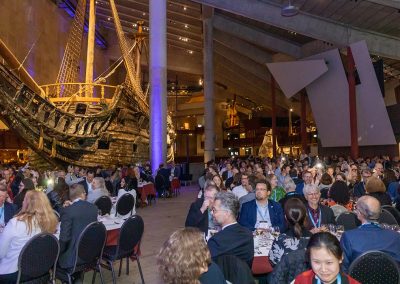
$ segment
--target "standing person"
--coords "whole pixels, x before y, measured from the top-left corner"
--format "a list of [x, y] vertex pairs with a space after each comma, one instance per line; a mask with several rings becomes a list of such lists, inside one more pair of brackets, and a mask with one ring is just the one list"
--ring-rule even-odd
[[0, 283], [16, 283], [18, 272], [18, 259], [22, 249], [27, 242], [34, 236], [42, 232], [53, 234], [55, 233], [58, 222], [58, 220], [51, 207], [46, 195], [42, 192], [31, 190], [25, 194], [21, 210], [15, 217], [10, 220], [2, 233], [0, 233]]
[[66, 202], [70, 205], [62, 209], [60, 216], [61, 221], [60, 234], [60, 249], [59, 264], [63, 269], [72, 268], [75, 258], [75, 252], [78, 239], [81, 233], [86, 226], [91, 223], [97, 221], [98, 209], [96, 206], [86, 201], [86, 194], [83, 185], [79, 184], [74, 184], [70, 187], [69, 192], [70, 202]]
[[307, 251], [306, 253], [309, 259], [312, 269], [304, 272], [297, 276], [294, 281], [294, 284], [305, 284], [318, 283], [325, 284], [338, 283], [360, 284], [360, 283], [339, 270], [343, 259], [343, 253], [338, 240], [335, 236], [327, 232], [321, 232], [315, 234], [311, 237], [307, 247]]

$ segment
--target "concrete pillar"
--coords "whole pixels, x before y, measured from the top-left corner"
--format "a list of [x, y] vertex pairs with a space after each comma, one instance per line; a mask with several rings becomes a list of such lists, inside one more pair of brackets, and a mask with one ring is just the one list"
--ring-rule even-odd
[[150, 38], [150, 91], [150, 152], [151, 164], [154, 175], [160, 163], [166, 163], [167, 143], [167, 127], [166, 123], [167, 119], [167, 66], [166, 23], [166, 6], [168, 1], [150, 0], [149, 6]]
[[203, 6], [203, 54], [203, 63], [204, 85], [204, 131], [205, 135], [204, 152], [204, 161], [205, 163], [215, 158], [215, 120], [214, 97], [214, 82], [213, 49], [213, 8], [205, 6]]

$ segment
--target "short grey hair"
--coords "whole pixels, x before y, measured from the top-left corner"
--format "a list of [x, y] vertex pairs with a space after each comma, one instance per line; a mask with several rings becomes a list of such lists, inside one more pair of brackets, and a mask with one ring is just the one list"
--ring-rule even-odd
[[[358, 199], [357, 204], [357, 209], [360, 214], [364, 216], [364, 218], [368, 221], [376, 222], [379, 218], [381, 213], [381, 209], [379, 200], [375, 199], [374, 197], [368, 196], [363, 196]], [[374, 203], [375, 200], [375, 205], [370, 203]], [[373, 198], [374, 200], [371, 199]]]
[[313, 191], [320, 192], [320, 190], [317, 186], [313, 184], [310, 184], [306, 185], [305, 183], [303, 190], [303, 195], [307, 195], [309, 192]]
[[234, 218], [238, 218], [237, 217], [239, 211], [240, 205], [238, 198], [231, 192], [219, 192], [216, 196], [215, 201], [219, 200], [221, 204], [221, 208], [228, 211], [232, 214]]
[[296, 185], [293, 181], [291, 177], [287, 176], [286, 178], [285, 176], [284, 183], [284, 188], [286, 192], [287, 192], [293, 189], [294, 190], [296, 189]]

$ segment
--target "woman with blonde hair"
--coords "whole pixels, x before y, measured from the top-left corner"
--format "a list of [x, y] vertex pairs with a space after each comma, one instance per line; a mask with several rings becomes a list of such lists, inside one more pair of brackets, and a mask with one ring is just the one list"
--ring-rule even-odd
[[0, 233], [0, 283], [15, 283], [17, 278], [18, 271], [18, 258], [23, 247], [33, 236], [42, 232], [54, 234], [56, 231], [58, 220], [54, 212], [46, 195], [42, 192], [32, 190], [27, 192], [23, 201], [22, 208], [20, 212], [15, 217], [10, 220], [2, 233]]
[[105, 196], [109, 196], [109, 193], [107, 189], [106, 190], [105, 182], [104, 178], [100, 177], [95, 177], [92, 182], [92, 191], [89, 191], [87, 198], [87, 201], [91, 203], [93, 203], [100, 197]]
[[159, 272], [165, 284], [204, 284], [209, 283], [222, 284], [226, 283], [223, 275], [218, 266], [211, 261], [211, 255], [204, 238], [204, 234], [199, 229], [190, 227], [176, 230], [163, 245], [157, 257], [157, 263], [159, 267]]

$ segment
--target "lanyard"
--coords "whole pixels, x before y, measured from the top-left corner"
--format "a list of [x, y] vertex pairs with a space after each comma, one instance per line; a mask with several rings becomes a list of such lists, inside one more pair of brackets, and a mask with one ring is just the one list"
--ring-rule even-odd
[[319, 228], [321, 225], [321, 218], [322, 214], [321, 213], [321, 209], [319, 209], [319, 216], [317, 224], [315, 222], [313, 216], [310, 211], [311, 210], [307, 209], [310, 219], [312, 223], [315, 228]]
[[[0, 207], [0, 214], [1, 212], [0, 217], [0, 223], [1, 221], [3, 218], [3, 217], [5, 210], [5, 206], [4, 203], [2, 207]], [[5, 224], [5, 219], [4, 222]]]
[[365, 223], [360, 226], [361, 227], [368, 226], [366, 225], [371, 225], [376, 227], [380, 227], [378, 228], [382, 227], [378, 224], [380, 223], [372, 222], [368, 222], [370, 223]]
[[[341, 278], [340, 272], [337, 276], [336, 280], [336, 284], [341, 284], [342, 280], [341, 282], [342, 279]], [[317, 280], [317, 284], [321, 284], [321, 280], [316, 276]]]

